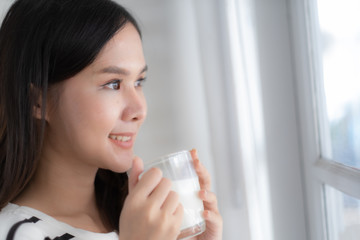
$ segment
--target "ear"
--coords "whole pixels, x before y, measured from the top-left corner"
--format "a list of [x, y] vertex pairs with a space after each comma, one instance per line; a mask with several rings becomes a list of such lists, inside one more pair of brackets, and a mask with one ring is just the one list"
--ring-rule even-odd
[[47, 113], [45, 108], [44, 110], [42, 109], [46, 106], [43, 106], [42, 93], [42, 91], [38, 88], [33, 86], [33, 84], [31, 84], [31, 93], [35, 100], [34, 102], [33, 109], [33, 117], [39, 120], [43, 119], [42, 118], [42, 111], [45, 111], [45, 116], [44, 116], [46, 121], [48, 120], [47, 117], [48, 119]]
[[40, 104], [37, 102], [36, 102], [33, 107], [33, 117], [34, 117], [39, 120], [43, 119], [42, 118], [42, 109], [41, 104]]

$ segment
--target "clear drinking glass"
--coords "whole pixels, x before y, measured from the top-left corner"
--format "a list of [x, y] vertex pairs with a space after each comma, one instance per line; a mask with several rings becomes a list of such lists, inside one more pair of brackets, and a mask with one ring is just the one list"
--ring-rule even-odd
[[179, 152], [173, 153], [159, 158], [151, 162], [145, 163], [144, 172], [154, 167], [159, 168], [162, 172], [164, 177], [170, 179], [172, 182], [172, 190], [179, 194], [181, 204], [183, 205], [184, 213], [181, 229], [181, 233], [177, 239], [184, 239], [198, 235], [205, 231], [205, 221], [202, 216], [202, 213], [204, 209], [202, 200], [199, 198], [198, 193], [200, 189], [199, 181], [193, 165], [193, 161], [189, 151], [181, 151]]

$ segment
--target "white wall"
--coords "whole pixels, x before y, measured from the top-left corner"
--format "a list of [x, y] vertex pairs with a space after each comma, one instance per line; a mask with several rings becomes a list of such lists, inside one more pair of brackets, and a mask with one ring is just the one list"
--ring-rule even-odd
[[7, 11], [10, 6], [10, 4], [14, 1], [12, 0], [0, 0], [0, 16], [1, 22], [4, 17]]
[[[224, 220], [224, 239], [256, 239], [259, 231], [264, 231], [264, 225], [270, 226], [271, 230], [265, 240], [303, 240], [307, 238], [305, 219], [305, 209], [299, 145], [299, 132], [297, 120], [296, 95], [293, 69], [287, 0], [259, 0], [237, 1], [245, 14], [253, 10], [254, 45], [257, 51], [257, 63], [259, 82], [258, 96], [261, 101], [258, 110], [263, 119], [258, 119], [264, 126], [253, 125], [264, 137], [261, 148], [264, 150], [263, 163], [258, 159], [247, 159], [243, 153], [248, 144], [234, 137], [236, 104], [232, 102], [237, 96], [231, 96], [233, 84], [229, 83], [231, 77], [227, 50], [226, 25], [226, 9], [230, 1], [210, 0], [158, 0], [154, 1], [142, 0], [132, 1], [118, 1], [129, 7], [140, 21], [144, 34], [144, 45], [146, 58], [150, 67], [149, 82], [145, 89], [149, 103], [149, 117], [137, 146], [138, 153], [145, 159], [154, 157], [162, 153], [193, 146], [199, 148], [200, 155], [210, 169], [214, 179], [220, 207]], [[254, 179], [246, 179], [246, 160], [256, 167], [265, 167], [265, 175]], [[259, 221], [270, 222], [257, 225], [248, 225], [254, 223], [251, 208], [258, 207]], [[258, 197], [269, 195], [266, 203], [259, 199], [258, 205], [254, 204], [251, 194], [258, 190]], [[266, 189], [261, 189], [256, 180], [261, 179], [267, 182]], [[181, 116], [181, 112], [194, 117], [188, 119]], [[178, 98], [182, 95], [186, 95], [186, 100]], [[238, 43], [247, 48], [246, 43]], [[254, 171], [260, 174], [259, 168]], [[249, 116], [239, 116], [244, 119]]]
[[145, 89], [149, 105], [149, 116], [143, 128], [137, 144], [137, 152], [145, 161], [164, 153], [192, 147], [198, 148], [201, 159], [210, 171], [212, 176], [214, 190], [218, 196], [220, 209], [224, 218], [224, 239], [249, 239], [246, 204], [237, 202], [237, 198], [242, 197], [242, 193], [235, 190], [243, 184], [232, 180], [243, 178], [238, 168], [229, 163], [236, 160], [230, 151], [229, 138], [233, 130], [228, 125], [228, 113], [231, 106], [227, 106], [225, 87], [227, 78], [222, 67], [223, 63], [219, 36], [221, 32], [217, 5], [217, 1], [171, 0], [162, 0], [150, 1], [146, 0], [128, 1], [117, 1], [128, 7], [138, 20], [143, 31], [143, 39], [145, 56], [149, 65], [149, 81]]
[[273, 215], [273, 224], [274, 240], [283, 239], [301, 240], [307, 239], [306, 232], [305, 215], [304, 188], [302, 180], [302, 168], [300, 152], [299, 136], [295, 82], [293, 69], [290, 30], [289, 14], [286, 0], [274, 0], [268, 1], [260, 0], [256, 0], [255, 8], [256, 10], [257, 29], [259, 52], [259, 59], [263, 98], [264, 118], [267, 148], [268, 167], [271, 198], [271, 203]]
[[210, 169], [212, 160], [209, 142], [209, 129], [203, 81], [196, 28], [191, 0], [169, 1], [159, 0], [153, 1], [141, 0], [133, 1], [129, 0], [125, 1], [117, 1], [128, 8], [139, 22], [143, 35], [143, 42], [145, 55], [149, 68], [147, 81], [144, 89], [148, 103], [148, 116], [137, 140], [136, 153], [146, 161], [171, 152], [185, 149], [198, 148], [199, 156]]
[[[226, 61], [226, 54], [217, 52], [227, 48], [217, 45], [216, 38], [227, 44], [223, 37], [215, 34], [227, 34], [224, 30], [218, 28], [224, 27], [224, 13], [228, 1], [173, 1], [124, 1], [141, 18], [145, 28], [144, 43], [149, 63], [158, 69], [157, 82], [164, 78], [172, 84], [178, 87], [178, 78], [167, 79], [170, 70], [178, 74], [180, 68], [191, 68], [186, 79], [192, 83], [196, 82], [198, 89], [192, 89], [199, 94], [192, 96], [190, 93], [189, 98], [200, 99], [196, 108], [207, 108], [195, 124], [185, 123], [190, 131], [202, 125], [210, 126], [208, 134], [197, 136], [193, 143], [197, 145], [204, 135], [207, 142], [203, 149], [213, 156], [208, 158], [216, 170], [213, 175], [215, 176], [220, 206], [225, 220], [224, 239], [249, 239], [256, 236], [255, 232], [265, 230], [258, 226], [248, 226], [253, 213], [249, 207], [255, 206], [250, 195], [259, 186], [256, 182], [244, 183], [238, 181], [247, 181], [244, 176], [247, 170], [244, 161], [256, 161], [260, 159], [245, 159], [242, 153], [245, 149], [240, 149], [240, 155], [236, 155], [236, 148], [240, 148], [240, 144], [231, 136], [231, 130], [236, 131], [236, 129], [228, 129], [223, 125], [231, 122], [231, 110], [236, 111], [230, 100], [229, 94], [229, 68]], [[258, 207], [262, 208], [259, 213], [260, 221], [266, 221], [266, 214], [270, 214], [268, 226], [272, 227], [266, 239], [281, 240], [306, 240], [305, 208], [299, 145], [299, 132], [297, 120], [296, 94], [293, 69], [287, 0], [255, 1], [238, 1], [239, 5], [247, 11], [253, 11], [253, 30], [255, 34], [253, 41], [256, 49], [259, 84], [260, 114], [263, 118], [258, 122], [263, 122], [263, 126], [252, 125], [256, 128], [262, 129], [265, 173], [263, 181], [267, 181], [267, 189], [257, 189], [259, 193], [257, 197], [266, 195], [263, 190], [269, 194], [267, 203], [259, 201]], [[160, 61], [156, 61], [151, 57], [162, 55], [146, 48], [157, 46], [156, 42], [147, 43], [146, 34], [153, 35], [151, 28], [162, 29], [162, 34], [171, 34], [157, 39], [171, 45], [162, 54], [175, 64], [173, 69], [162, 69]], [[161, 128], [154, 116], [144, 128], [146, 134], [153, 135], [146, 128], [151, 126], [153, 132], [157, 129], [167, 129], [165, 124]], [[176, 132], [170, 129], [165, 132], [173, 132], [172, 138], [181, 139], [184, 132]], [[167, 126], [171, 128], [185, 128], [174, 123]], [[160, 143], [162, 149], [167, 147], [161, 139], [154, 144]], [[192, 107], [191, 102], [180, 102], [186, 107]], [[170, 106], [180, 106], [178, 102], [167, 102]], [[172, 149], [176, 142], [169, 142], [168, 149]], [[215, 106], [212, 98], [218, 99], [219, 106]], [[212, 62], [208, 58], [218, 59], [217, 64]], [[196, 43], [195, 35], [199, 35], [200, 42]], [[213, 24], [211, 24], [209, 15], [213, 14]], [[167, 89], [170, 95], [174, 94], [173, 89]], [[149, 88], [149, 100], [151, 105], [150, 91], [157, 91]], [[164, 106], [159, 110], [169, 113]], [[240, 194], [240, 206], [236, 198]], [[234, 176], [234, 172], [239, 172], [239, 177]], [[269, 212], [260, 212], [269, 207]], [[155, 15], [158, 22], [151, 20]], [[140, 149], [146, 154], [146, 147]], [[192, 16], [195, 8], [196, 19]], [[193, 25], [198, 25], [197, 33]], [[238, 186], [243, 188], [236, 193]], [[215, 11], [211, 6], [219, 7]], [[164, 113], [152, 113], [160, 116]], [[206, 99], [204, 103], [204, 88]], [[244, 119], [249, 116], [239, 116]], [[218, 80], [213, 79], [212, 73]], [[241, 144], [246, 148], [247, 143]], [[255, 168], [261, 166], [254, 164]], [[182, 26], [174, 23], [182, 23]], [[178, 37], [177, 41], [172, 37]], [[259, 173], [259, 169], [254, 170]]]

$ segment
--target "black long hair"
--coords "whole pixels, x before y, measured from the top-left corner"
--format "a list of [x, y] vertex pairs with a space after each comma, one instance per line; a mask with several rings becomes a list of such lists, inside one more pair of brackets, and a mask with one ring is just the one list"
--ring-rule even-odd
[[[45, 114], [47, 94], [52, 93], [51, 88], [57, 83], [75, 75], [92, 63], [105, 44], [128, 22], [134, 25], [141, 36], [138, 25], [134, 19], [127, 10], [110, 0], [17, 0], [13, 4], [4, 19], [0, 31], [0, 209], [17, 196], [25, 187], [33, 175], [38, 163], [41, 151], [46, 121]], [[95, 190], [99, 207], [102, 211], [104, 221], [117, 231], [119, 218], [123, 203], [128, 191], [127, 186], [127, 175], [123, 173], [115, 173], [108, 170], [99, 169], [95, 181]], [[42, 109], [42, 117], [40, 121], [34, 118], [34, 107], [39, 105]]]

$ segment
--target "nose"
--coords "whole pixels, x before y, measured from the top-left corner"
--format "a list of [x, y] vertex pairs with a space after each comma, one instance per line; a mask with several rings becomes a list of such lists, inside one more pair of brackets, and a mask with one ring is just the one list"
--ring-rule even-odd
[[125, 121], [130, 122], [128, 121], [137, 122], [141, 122], [145, 119], [147, 112], [147, 106], [145, 98], [142, 92], [136, 89], [129, 89], [125, 95], [125, 97], [124, 101], [126, 104], [121, 116], [122, 120]]

